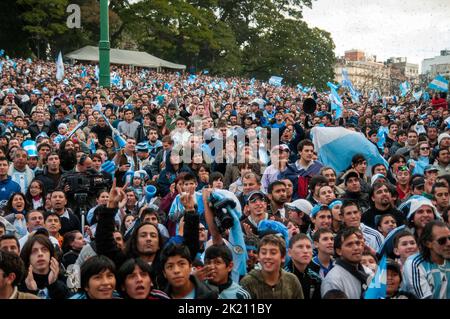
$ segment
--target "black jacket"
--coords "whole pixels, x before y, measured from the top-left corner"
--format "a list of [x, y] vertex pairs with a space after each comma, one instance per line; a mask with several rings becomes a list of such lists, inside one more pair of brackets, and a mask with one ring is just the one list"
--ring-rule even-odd
[[105, 138], [108, 136], [112, 137], [112, 132], [111, 128], [107, 125], [105, 127], [101, 127], [97, 125], [91, 129], [91, 132], [96, 133], [97, 135], [98, 140], [101, 145], [105, 145]]
[[322, 280], [319, 274], [312, 269], [311, 264], [307, 266], [304, 273], [299, 272], [294, 264], [292, 260], [290, 260], [285, 267], [285, 271], [290, 272], [296, 275], [300, 282], [303, 290], [304, 299], [321, 299], [321, 284]]
[[57, 187], [61, 178], [62, 174], [63, 173], [55, 174], [50, 174], [46, 165], [43, 170], [44, 171], [40, 171], [36, 172], [36, 174], [35, 179], [40, 180], [44, 185], [46, 189], [47, 193], [50, 192], [54, 191]]
[[[201, 281], [196, 277], [192, 275], [190, 277], [190, 281], [194, 284], [195, 288], [195, 299], [218, 299], [219, 292], [217, 287], [208, 284]], [[169, 284], [164, 291], [169, 296], [171, 296], [171, 288]]]
[[18, 287], [19, 291], [26, 292], [38, 295], [39, 291], [42, 290], [47, 289], [48, 294], [48, 298], [53, 299], [66, 299], [70, 297], [71, 293], [69, 289], [66, 284], [66, 277], [60, 272], [58, 278], [53, 284], [49, 285], [48, 280], [48, 275], [41, 275], [33, 273], [33, 276], [37, 284], [38, 290], [34, 291], [28, 289], [25, 282], [25, 277]]
[[48, 135], [49, 135], [50, 127], [48, 123], [46, 121], [41, 129], [40, 130], [37, 124], [33, 122], [28, 127], [31, 137], [32, 140], [35, 140], [38, 135], [43, 132], [44, 132]]
[[404, 224], [405, 224], [405, 216], [398, 210], [394, 207], [389, 208], [388, 210], [382, 211], [378, 210], [377, 208], [373, 206], [368, 210], [364, 213], [362, 214], [361, 223], [362, 221], [365, 225], [374, 229], [377, 229], [377, 216], [382, 216], [388, 214], [392, 214], [395, 218], [398, 227]]

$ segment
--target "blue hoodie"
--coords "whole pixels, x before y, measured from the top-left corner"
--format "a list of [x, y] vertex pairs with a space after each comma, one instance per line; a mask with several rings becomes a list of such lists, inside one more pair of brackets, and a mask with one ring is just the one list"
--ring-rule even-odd
[[19, 184], [13, 181], [9, 175], [7, 179], [0, 181], [0, 202], [7, 201], [8, 201], [11, 195], [15, 192], [21, 192], [21, 188], [20, 188]]

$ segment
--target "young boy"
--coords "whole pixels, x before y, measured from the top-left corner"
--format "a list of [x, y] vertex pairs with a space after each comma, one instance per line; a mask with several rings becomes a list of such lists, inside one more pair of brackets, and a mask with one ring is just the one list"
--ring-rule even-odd
[[414, 235], [409, 232], [405, 230], [400, 232], [395, 236], [394, 241], [394, 254], [398, 256], [399, 258], [397, 261], [402, 268], [407, 258], [412, 255], [418, 252], [418, 246]]
[[212, 245], [205, 251], [205, 266], [209, 268], [209, 278], [208, 283], [218, 288], [219, 292], [219, 299], [250, 299], [250, 294], [238, 284], [232, 281], [231, 274], [234, 266], [232, 253], [226, 245]]
[[253, 299], [304, 299], [302, 288], [299, 281], [295, 275], [282, 270], [282, 266], [285, 260], [286, 250], [285, 242], [280, 237], [270, 234], [263, 237], [260, 242], [257, 250], [259, 263], [261, 264], [261, 270], [253, 270], [240, 281], [241, 286], [248, 291]]
[[163, 273], [169, 284], [165, 292], [169, 296], [174, 299], [218, 299], [218, 292], [216, 288], [202, 282], [195, 276], [191, 275], [192, 266], [192, 262], [189, 250], [184, 244], [170, 244], [161, 252], [161, 264], [163, 268]]

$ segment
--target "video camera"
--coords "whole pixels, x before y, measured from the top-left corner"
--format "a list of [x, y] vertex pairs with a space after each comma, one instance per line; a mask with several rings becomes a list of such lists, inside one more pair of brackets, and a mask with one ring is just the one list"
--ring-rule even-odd
[[94, 170], [89, 170], [84, 173], [79, 173], [71, 175], [66, 178], [66, 182], [70, 187], [70, 192], [76, 194], [80, 193], [91, 194], [96, 194], [99, 190], [107, 188], [108, 186], [107, 180], [103, 176], [103, 175]]
[[228, 212], [228, 208], [232, 209], [236, 208], [236, 203], [233, 199], [224, 197], [220, 198], [212, 195], [210, 197], [210, 205], [213, 211], [214, 218], [214, 222], [220, 233], [222, 233], [226, 230], [231, 228], [234, 224], [234, 220], [232, 215]]

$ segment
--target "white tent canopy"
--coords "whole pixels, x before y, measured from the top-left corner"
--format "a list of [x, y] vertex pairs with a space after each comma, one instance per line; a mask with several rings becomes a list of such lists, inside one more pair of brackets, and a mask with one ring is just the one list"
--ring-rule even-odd
[[[183, 70], [186, 69], [186, 65], [177, 64], [158, 58], [145, 52], [116, 49], [110, 49], [110, 63], [115, 64], [130, 65], [142, 67], [155, 68], [166, 68]], [[69, 53], [64, 56], [67, 58], [83, 61], [99, 61], [99, 48], [92, 46], [85, 46], [85, 47]]]

